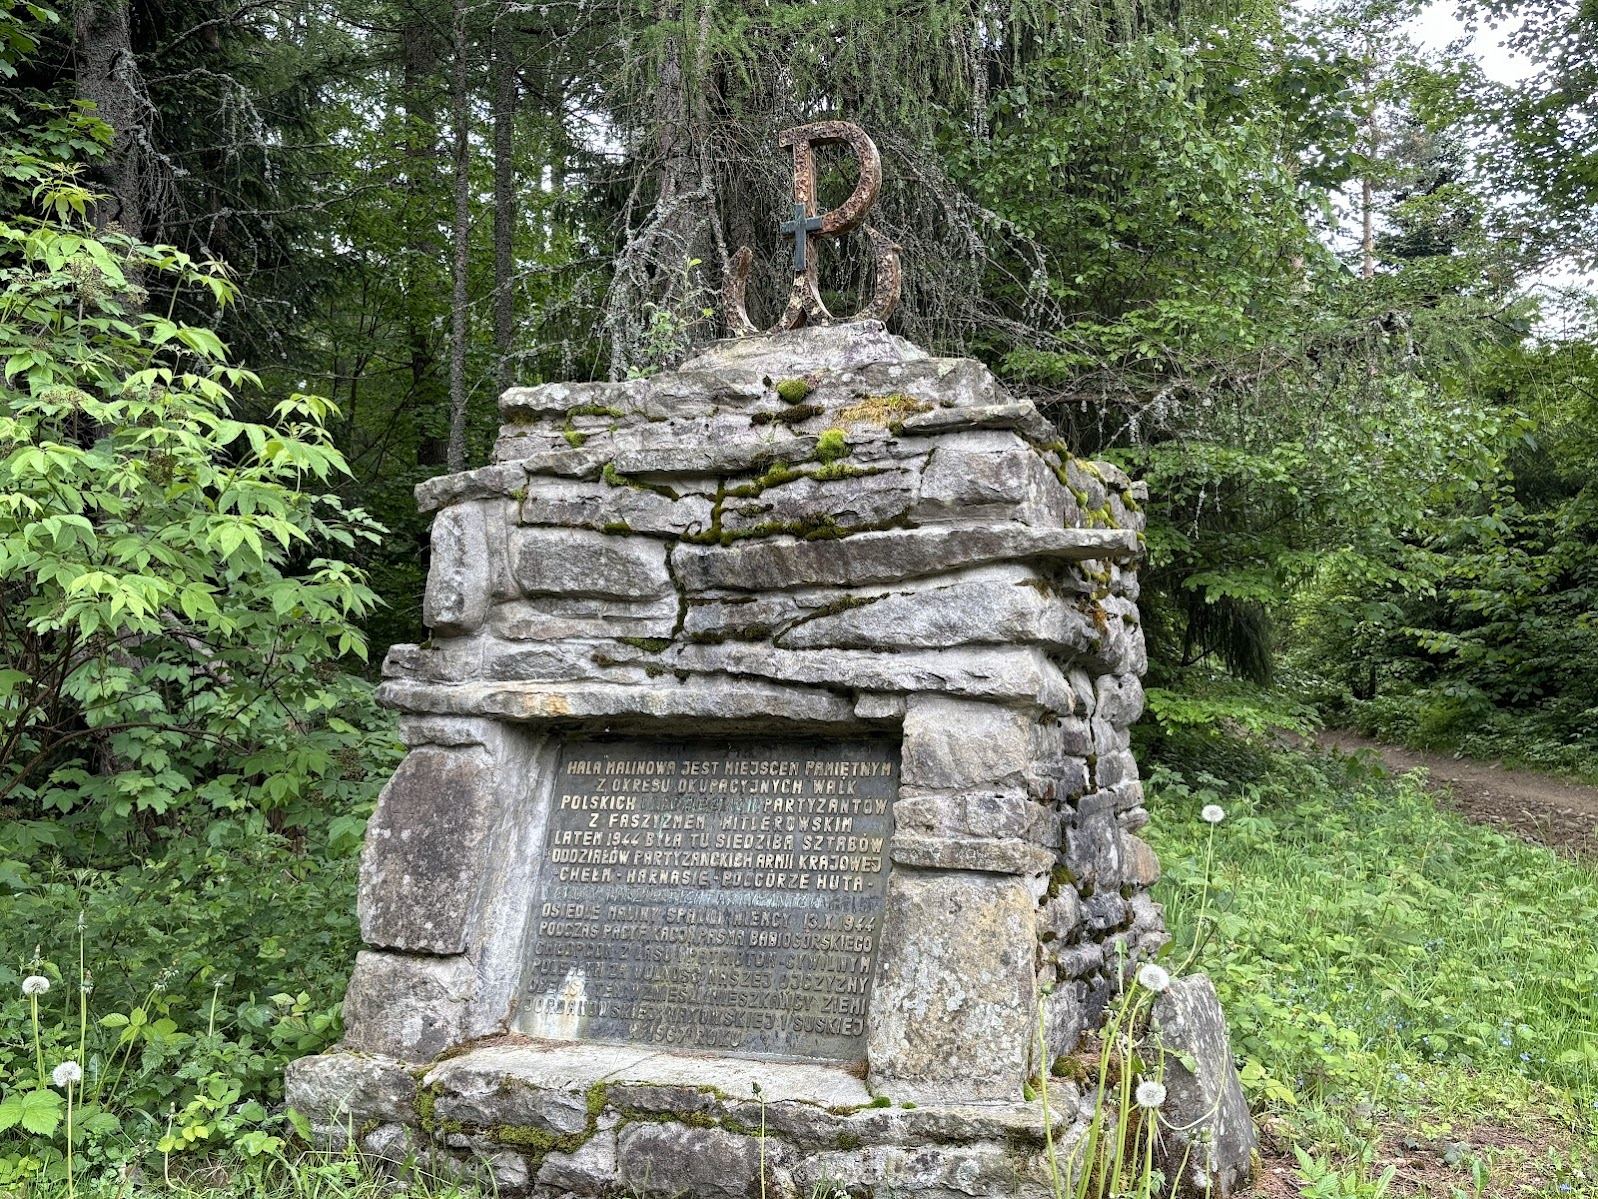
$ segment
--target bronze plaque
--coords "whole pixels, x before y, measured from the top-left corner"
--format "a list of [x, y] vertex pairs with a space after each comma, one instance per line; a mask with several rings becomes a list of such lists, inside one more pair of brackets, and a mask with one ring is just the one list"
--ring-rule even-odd
[[543, 851], [520, 1029], [534, 1036], [650, 1044], [698, 1052], [856, 1062], [865, 1056], [865, 1022], [888, 875], [887, 848], [898, 781], [897, 746], [877, 741], [609, 740], [567, 743], [561, 754]]

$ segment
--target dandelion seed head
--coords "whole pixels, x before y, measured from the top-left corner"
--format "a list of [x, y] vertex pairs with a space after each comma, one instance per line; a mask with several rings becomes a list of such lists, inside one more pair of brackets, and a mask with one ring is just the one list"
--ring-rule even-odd
[[64, 1088], [71, 1084], [81, 1081], [83, 1074], [81, 1067], [76, 1061], [67, 1060], [56, 1066], [51, 1076], [55, 1086]]
[[36, 996], [45, 994], [50, 990], [50, 983], [48, 978], [40, 975], [34, 975], [24, 978], [22, 985], [22, 993], [26, 996]]
[[1225, 811], [1219, 804], [1207, 804], [1202, 808], [1200, 816], [1203, 821], [1213, 825], [1218, 824], [1225, 819]]
[[1166, 1088], [1160, 1083], [1153, 1080], [1144, 1080], [1139, 1082], [1135, 1092], [1135, 1101], [1138, 1106], [1149, 1109], [1157, 1109], [1162, 1106], [1166, 1098]]
[[1169, 973], [1161, 967], [1152, 963], [1146, 963], [1139, 968], [1136, 974], [1136, 981], [1146, 989], [1156, 992], [1164, 992], [1169, 990], [1172, 981]]

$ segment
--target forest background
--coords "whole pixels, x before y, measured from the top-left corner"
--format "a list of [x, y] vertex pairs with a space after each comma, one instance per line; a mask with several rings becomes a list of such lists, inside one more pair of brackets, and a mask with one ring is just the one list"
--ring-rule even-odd
[[[1409, 959], [1487, 869], [1528, 888], [1513, 901], [1531, 941], [1554, 905], [1573, 931], [1598, 910], [1592, 875], [1460, 831], [1411, 789], [1281, 748], [1280, 735], [1329, 724], [1598, 779], [1598, 627], [1598, 306], [1579, 286], [1554, 295], [1540, 280], [1577, 276], [1598, 261], [1598, 17], [1576, 0], [1462, 0], [1460, 18], [1501, 28], [1528, 67], [1517, 83], [1494, 83], [1464, 50], [1424, 53], [1402, 32], [1424, 5], [1410, 0], [1104, 0], [530, 3], [519, 0], [0, 0], [0, 905], [0, 1191], [63, 1176], [64, 1110], [46, 1066], [71, 1055], [91, 1072], [75, 1131], [79, 1167], [105, 1180], [152, 1156], [281, 1160], [295, 1134], [280, 1111], [282, 1061], [338, 1039], [338, 1001], [354, 947], [353, 860], [377, 791], [400, 755], [389, 718], [370, 701], [376, 664], [389, 643], [420, 640], [428, 530], [411, 490], [428, 476], [485, 462], [505, 385], [652, 374], [718, 333], [711, 311], [728, 246], [756, 246], [755, 297], [781, 293], [782, 128], [836, 112], [868, 127], [882, 149], [886, 177], [875, 223], [903, 246], [907, 289], [894, 329], [939, 353], [977, 355], [1057, 422], [1077, 454], [1115, 459], [1151, 486], [1143, 613], [1151, 663], [1140, 753], [1171, 813], [1219, 798], [1240, 815], [1238, 853], [1309, 855], [1317, 835], [1341, 828], [1369, 859], [1320, 862], [1358, 947], [1274, 942], [1246, 905], [1266, 876], [1237, 874], [1206, 953], [1249, 959], [1247, 979], [1214, 962], [1254, 1097], [1323, 1162], [1371, 1162], [1370, 1130], [1302, 1115], [1346, 1110], [1393, 1061], [1529, 1082], [1568, 1129], [1598, 1100], [1598, 1038], [1584, 1033], [1598, 964], [1587, 939], [1519, 991], [1468, 1001], [1447, 987], [1371, 990], [1365, 976]], [[1167, 900], [1180, 935], [1197, 849], [1166, 824]], [[1419, 853], [1432, 892], [1375, 903], [1393, 860]], [[866, 256], [847, 248], [822, 263], [829, 297], [855, 291]], [[1503, 929], [1459, 950], [1452, 970], [1503, 952]], [[43, 1021], [18, 988], [28, 974], [55, 981]], [[1374, 954], [1353, 999], [1329, 993], [1360, 952]], [[822, 202], [848, 194], [850, 166], [828, 163]]]

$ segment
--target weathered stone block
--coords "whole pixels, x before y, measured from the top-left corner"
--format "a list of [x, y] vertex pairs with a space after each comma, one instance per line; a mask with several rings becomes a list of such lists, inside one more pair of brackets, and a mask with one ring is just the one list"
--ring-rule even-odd
[[1135, 675], [1122, 674], [1100, 676], [1095, 683], [1095, 714], [1098, 718], [1124, 728], [1136, 722], [1144, 710], [1144, 692], [1140, 681]]
[[1063, 886], [1039, 908], [1038, 929], [1040, 939], [1046, 942], [1056, 940], [1063, 942], [1078, 930], [1082, 922], [1080, 897], [1073, 887]]
[[384, 678], [423, 679], [436, 682], [458, 682], [476, 677], [481, 671], [483, 637], [478, 636], [459, 638], [441, 638], [425, 646], [402, 644], [391, 645], [381, 667]]
[[880, 321], [858, 321], [829, 326], [807, 326], [772, 337], [728, 339], [715, 342], [699, 355], [684, 362], [678, 371], [689, 374], [716, 372], [769, 376], [774, 383], [786, 378], [804, 376], [823, 363], [831, 370], [846, 370], [881, 363], [904, 363], [926, 361], [930, 356], [916, 345], [889, 333]]
[[285, 1102], [317, 1126], [358, 1127], [372, 1120], [414, 1124], [417, 1082], [401, 1062], [389, 1057], [330, 1054], [300, 1058], [289, 1063], [285, 1070]]
[[[445, 509], [435, 517], [431, 537], [431, 557], [423, 601], [423, 623], [445, 636], [468, 635], [482, 625], [490, 603], [492, 565], [487, 514], [482, 503], [468, 503]], [[501, 530], [496, 527], [494, 536], [502, 536]]]
[[754, 1138], [716, 1129], [674, 1127], [652, 1122], [640, 1122], [623, 1126], [617, 1140], [617, 1174], [622, 1185], [632, 1195], [693, 1196], [697, 1199], [757, 1199], [761, 1192], [759, 1141]]
[[1032, 761], [1032, 719], [1026, 713], [1010, 708], [928, 693], [909, 696], [903, 729], [901, 784], [910, 791], [946, 791], [979, 787], [1023, 787]]
[[920, 500], [910, 515], [918, 523], [983, 520], [1012, 521], [1054, 528], [1064, 525], [1070, 496], [1038, 454], [1017, 438], [1009, 437], [1006, 445], [985, 445], [975, 439], [950, 440], [937, 448], [922, 477]]
[[947, 433], [970, 429], [1012, 429], [1038, 441], [1053, 441], [1058, 431], [1037, 410], [1031, 402], [1010, 400], [1005, 402], [940, 408], [908, 416], [902, 426], [908, 433]]
[[551, 595], [499, 604], [491, 610], [486, 627], [496, 637], [513, 641], [552, 641], [566, 639], [590, 640], [629, 637], [649, 639], [670, 639], [676, 627], [679, 605], [674, 593], [639, 601]]
[[1100, 891], [1084, 899], [1082, 905], [1085, 924], [1089, 930], [1098, 933], [1120, 928], [1127, 922], [1127, 904], [1118, 893]]
[[773, 433], [770, 440], [737, 442], [729, 438], [698, 438], [693, 444], [673, 446], [650, 445], [646, 447], [617, 451], [612, 460], [615, 471], [627, 477], [637, 476], [649, 480], [689, 477], [736, 475], [782, 463], [804, 461], [814, 454], [817, 443], [816, 437], [794, 434], [786, 429]]
[[730, 643], [676, 646], [659, 656], [636, 653], [636, 661], [650, 660], [667, 669], [755, 676], [791, 682], [883, 692], [942, 692], [953, 696], [996, 700], [1055, 711], [1074, 702], [1059, 667], [1041, 650], [1021, 647], [975, 646], [952, 650], [892, 653], [842, 649], [825, 654], [775, 649], [760, 644]]
[[1112, 810], [1078, 813], [1074, 821], [1067, 822], [1062, 829], [1062, 837], [1065, 845], [1064, 864], [1079, 888], [1114, 889], [1121, 885], [1124, 875], [1120, 851], [1121, 834], [1115, 822]]
[[1187, 1156], [1189, 1164], [1181, 1185], [1189, 1192], [1228, 1196], [1242, 1191], [1250, 1176], [1257, 1137], [1233, 1062], [1224, 1016], [1212, 982], [1202, 974], [1179, 979], [1156, 1002], [1153, 1011], [1154, 1038], [1164, 1052], [1167, 1099], [1160, 1117], [1175, 1145], [1168, 1151], [1172, 1170]]
[[997, 839], [1019, 839], [1043, 846], [1056, 846], [1059, 840], [1059, 819], [1057, 813], [1017, 792], [978, 791], [969, 793], [901, 796], [894, 807], [895, 827], [900, 833]]
[[614, 1194], [618, 1189], [617, 1138], [615, 1131], [600, 1131], [571, 1153], [553, 1152], [546, 1155], [535, 1179], [534, 1195], [551, 1197], [568, 1195], [593, 1196]]
[[651, 490], [598, 483], [531, 481], [519, 508], [521, 525], [548, 525], [600, 530], [617, 536], [630, 533], [678, 536], [700, 532], [710, 526], [712, 501], [708, 496], [687, 494], [674, 497]]
[[466, 1013], [477, 984], [476, 971], [466, 957], [422, 957], [366, 950], [359, 953], [344, 1003], [345, 1047], [356, 1051], [386, 1055], [410, 1062], [427, 1061], [465, 1039]]
[[930, 648], [977, 644], [1036, 644], [1064, 654], [1090, 653], [1099, 642], [1098, 631], [1078, 609], [1052, 595], [1034, 570], [1020, 566], [1001, 566], [975, 570], [933, 586], [910, 586], [886, 593], [857, 595], [780, 630], [775, 639], [784, 648], [866, 648], [885, 647]]
[[[828, 1184], [858, 1189], [859, 1194], [894, 1196], [925, 1196], [929, 1199], [1050, 1199], [1055, 1193], [1042, 1152], [1009, 1152], [996, 1145], [929, 1145], [911, 1148], [887, 1146], [812, 1154], [792, 1161], [792, 1177], [800, 1195], [823, 1193]], [[1060, 1146], [1061, 1161], [1068, 1162], [1069, 1145]]]
[[1084, 997], [1085, 988], [1075, 982], [1065, 982], [1058, 985], [1041, 999], [1043, 1010], [1042, 1035], [1045, 1052], [1043, 1061], [1036, 1063], [1038, 1068], [1050, 1069], [1058, 1058], [1071, 1054], [1076, 1048], [1087, 1026], [1087, 1012]]
[[520, 463], [507, 463], [456, 474], [437, 476], [418, 484], [414, 490], [418, 510], [423, 513], [474, 500], [502, 498], [521, 488], [526, 483], [526, 471]]
[[495, 731], [491, 722], [470, 718], [434, 717], [401, 717], [398, 723], [400, 739], [407, 747], [434, 746], [453, 748], [486, 745]]
[[632, 599], [646, 599], [668, 594], [673, 588], [662, 543], [640, 537], [616, 537], [600, 533], [565, 529], [524, 527], [510, 533], [511, 573], [525, 595], [554, 594]]
[[898, 870], [890, 878], [868, 1030], [869, 1084], [874, 1093], [921, 1102], [1012, 1100], [1019, 1095], [1026, 1066], [1035, 1010], [1035, 904], [1024, 880], [1006, 876]]
[[1094, 752], [1101, 757], [1126, 750], [1130, 747], [1130, 733], [1126, 727], [1116, 725], [1107, 720], [1096, 717], [1090, 721], [1093, 738]]
[[904, 517], [915, 502], [918, 478], [914, 472], [900, 468], [888, 468], [876, 474], [821, 481], [806, 476], [765, 490], [751, 497], [730, 496], [723, 501], [722, 529], [731, 533], [755, 532], [763, 536], [785, 532], [803, 535], [826, 525], [844, 531], [883, 527]]
[[857, 727], [852, 704], [845, 698], [822, 689], [713, 676], [686, 679], [660, 678], [648, 686], [599, 682], [560, 684], [493, 682], [446, 686], [400, 680], [385, 683], [377, 692], [380, 703], [404, 712], [489, 717], [519, 722], [593, 718], [645, 718], [660, 722], [659, 729], [702, 731], [699, 722], [707, 720], [738, 722], [786, 720], [810, 732]]
[[1153, 887], [1158, 881], [1161, 874], [1160, 864], [1154, 850], [1146, 842], [1135, 836], [1123, 834], [1121, 838], [1121, 854], [1124, 880], [1131, 885], [1142, 888]]
[[464, 1070], [451, 1073], [449, 1090], [437, 1098], [434, 1108], [435, 1118], [440, 1121], [453, 1121], [482, 1130], [498, 1125], [531, 1129], [558, 1135], [582, 1132], [587, 1127], [588, 1115], [584, 1094], [561, 1089], [533, 1087], [490, 1070]]
[[462, 953], [468, 946], [477, 905], [480, 868], [493, 818], [493, 765], [487, 753], [477, 749], [424, 748], [411, 751], [384, 789], [368, 826], [363, 852], [358, 905], [364, 942], [372, 946], [440, 954]]
[[890, 842], [890, 856], [894, 862], [904, 866], [1018, 875], [1036, 875], [1046, 872], [1053, 864], [1055, 856], [1052, 851], [1034, 843], [1017, 839], [994, 839], [971, 837], [921, 835], [898, 832]]

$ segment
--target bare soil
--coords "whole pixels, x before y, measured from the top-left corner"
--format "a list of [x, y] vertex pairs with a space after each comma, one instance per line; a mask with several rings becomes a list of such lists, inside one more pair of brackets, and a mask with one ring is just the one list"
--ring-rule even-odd
[[1367, 750], [1383, 760], [1390, 770], [1399, 773], [1425, 768], [1440, 798], [1472, 822], [1497, 826], [1508, 832], [1555, 849], [1583, 856], [1598, 856], [1598, 788], [1544, 775], [1442, 755], [1384, 745], [1346, 731], [1327, 730], [1316, 737], [1321, 747], [1349, 754]]

